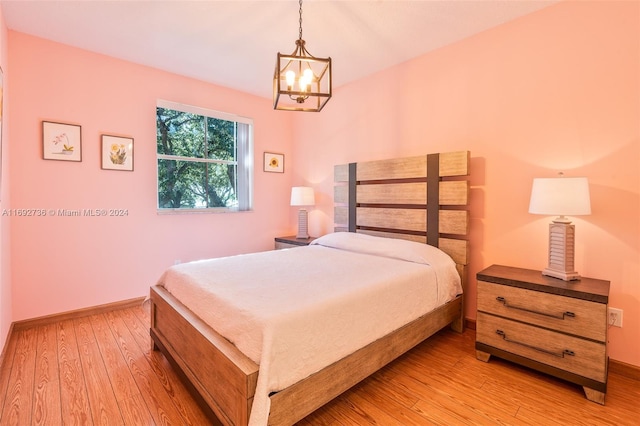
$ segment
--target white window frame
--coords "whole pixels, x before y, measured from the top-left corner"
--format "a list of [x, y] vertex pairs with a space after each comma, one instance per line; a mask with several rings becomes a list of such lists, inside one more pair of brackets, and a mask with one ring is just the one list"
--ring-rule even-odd
[[[253, 210], [253, 176], [254, 164], [253, 141], [253, 119], [233, 114], [165, 100], [157, 100], [155, 108], [163, 108], [202, 116], [245, 124], [242, 128], [238, 125], [238, 135], [243, 131], [249, 132], [246, 136], [246, 143], [237, 145], [237, 153], [236, 162], [225, 160], [209, 159], [159, 154], [156, 140], [156, 205], [158, 214], [205, 213], [240, 212]], [[160, 179], [158, 163], [161, 159], [170, 160], [224, 164], [237, 164], [236, 170], [238, 207], [178, 208], [159, 208], [159, 189]]]

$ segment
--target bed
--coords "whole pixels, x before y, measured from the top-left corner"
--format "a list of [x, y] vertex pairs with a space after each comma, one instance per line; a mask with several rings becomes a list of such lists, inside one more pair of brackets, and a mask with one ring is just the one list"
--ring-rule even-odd
[[[171, 285], [163, 281], [150, 289], [152, 348], [161, 350], [188, 382], [221, 423], [231, 425], [262, 424], [287, 425], [293, 424], [447, 325], [458, 331], [463, 329], [463, 291], [455, 290], [442, 305], [394, 323], [387, 318], [382, 322], [381, 335], [363, 340], [334, 359], [330, 357], [314, 367], [312, 374], [287, 371], [286, 365], [297, 371], [297, 364], [290, 360], [275, 367], [240, 341], [231, 342], [222, 336], [227, 330], [214, 330], [205, 319], [208, 314], [192, 300], [182, 304], [185, 295], [170, 293]], [[466, 208], [469, 188], [468, 184], [469, 152], [463, 151], [406, 158], [340, 165], [334, 168], [335, 233], [309, 247], [259, 254], [263, 261], [271, 265], [280, 258], [288, 265], [304, 262], [305, 253], [312, 252], [316, 258], [332, 257], [336, 238], [339, 244], [344, 232], [360, 234], [365, 238], [372, 236], [398, 239], [397, 249], [402, 251], [402, 241], [408, 240], [436, 247], [448, 254], [463, 289], [466, 282], [468, 212]], [[294, 357], [305, 358], [305, 351], [323, 352], [313, 348], [306, 334], [300, 333], [299, 342], [290, 346]], [[356, 321], [341, 320], [336, 312], [357, 311], [353, 305], [339, 305], [330, 317], [339, 318], [334, 325], [352, 323], [357, 336], [365, 334]], [[237, 323], [249, 326], [242, 333], [250, 341], [261, 340], [263, 335], [251, 336], [252, 322], [243, 318]], [[293, 321], [304, 331], [313, 326], [313, 321], [302, 327], [303, 314]], [[204, 261], [195, 268], [202, 268], [202, 276], [207, 276], [205, 264], [212, 263], [219, 268], [215, 261]], [[331, 344], [338, 338], [330, 336], [316, 344], [321, 346]], [[182, 277], [184, 271], [174, 266], [169, 274]], [[246, 265], [252, 255], [231, 260]], [[396, 289], [381, 298], [387, 301], [400, 292]], [[295, 337], [296, 327], [282, 334]], [[386, 307], [375, 307], [383, 319]], [[276, 377], [269, 386], [265, 386], [266, 377]], [[282, 317], [299, 314], [297, 307]], [[323, 292], [313, 295], [312, 299], [322, 299]], [[377, 247], [366, 240], [362, 247]], [[347, 303], [367, 299], [361, 295]], [[359, 257], [352, 257], [347, 263], [359, 262]], [[371, 296], [371, 304], [382, 297]], [[220, 316], [228, 315], [220, 307]], [[331, 276], [329, 280], [334, 283], [338, 278]], [[395, 264], [387, 269], [400, 269]], [[370, 252], [356, 256], [371, 256]], [[337, 257], [325, 261], [337, 262]], [[286, 299], [281, 308], [286, 311]], [[349, 282], [359, 281], [348, 277]], [[312, 272], [310, 263], [306, 270]]]

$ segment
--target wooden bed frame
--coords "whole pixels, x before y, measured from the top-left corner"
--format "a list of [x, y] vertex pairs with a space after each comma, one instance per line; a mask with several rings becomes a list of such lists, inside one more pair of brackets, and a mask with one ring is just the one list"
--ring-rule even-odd
[[[463, 177], [468, 175], [470, 156], [468, 150], [408, 158], [348, 164], [335, 167], [335, 231], [360, 232], [427, 243], [439, 247], [455, 260], [465, 290], [468, 249], [466, 238], [469, 218], [467, 207], [469, 184]], [[248, 423], [260, 367], [243, 354], [232, 344], [213, 330], [160, 286], [153, 286], [150, 291], [152, 348], [162, 352], [182, 374], [223, 425], [244, 425]], [[463, 298], [461, 294], [454, 300], [446, 304], [291, 386], [270, 396], [271, 402], [269, 425], [292, 425], [446, 326], [451, 325], [454, 330], [461, 332], [464, 326]]]

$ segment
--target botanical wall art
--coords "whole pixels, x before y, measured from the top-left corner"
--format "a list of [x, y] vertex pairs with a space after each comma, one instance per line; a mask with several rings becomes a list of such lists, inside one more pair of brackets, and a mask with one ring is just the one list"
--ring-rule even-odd
[[269, 172], [284, 173], [284, 154], [279, 154], [275, 153], [265, 152], [264, 155], [264, 172]]
[[133, 148], [134, 138], [108, 135], [102, 135], [102, 169], [114, 170], [133, 171], [134, 165]]
[[75, 161], [79, 162], [82, 161], [81, 132], [81, 126], [72, 124], [43, 121], [43, 158], [49, 160]]

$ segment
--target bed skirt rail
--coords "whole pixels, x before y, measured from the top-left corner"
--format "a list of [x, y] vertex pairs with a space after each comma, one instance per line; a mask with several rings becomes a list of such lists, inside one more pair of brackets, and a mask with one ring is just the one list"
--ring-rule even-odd
[[462, 297], [457, 298], [395, 331], [375, 341], [290, 387], [271, 396], [271, 407], [268, 425], [286, 426], [295, 423], [380, 369], [448, 325], [454, 323], [460, 316], [462, 308]]

